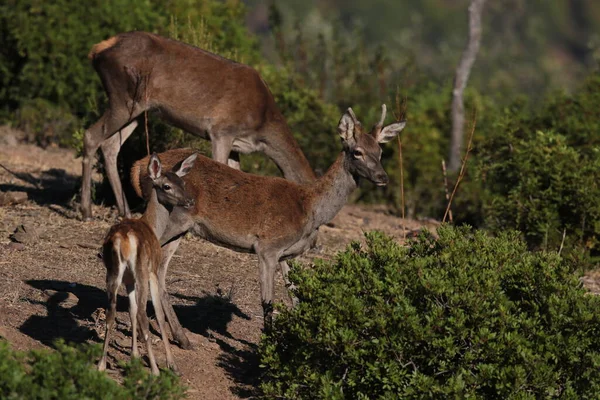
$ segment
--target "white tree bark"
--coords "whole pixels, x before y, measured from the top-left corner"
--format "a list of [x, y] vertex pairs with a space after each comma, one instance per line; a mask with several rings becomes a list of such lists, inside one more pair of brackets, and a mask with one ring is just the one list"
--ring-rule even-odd
[[463, 95], [472, 67], [477, 55], [480, 46], [481, 36], [481, 18], [485, 0], [472, 0], [469, 9], [469, 34], [467, 46], [463, 53], [455, 74], [454, 86], [452, 94], [452, 128], [448, 168], [449, 172], [456, 172], [460, 168], [461, 162], [461, 156], [464, 145], [464, 110]]

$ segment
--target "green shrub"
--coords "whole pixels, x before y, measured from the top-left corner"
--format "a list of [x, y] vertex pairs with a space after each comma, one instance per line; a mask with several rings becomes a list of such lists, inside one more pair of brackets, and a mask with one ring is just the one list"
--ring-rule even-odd
[[271, 331], [264, 336], [259, 349], [266, 377], [262, 387], [268, 398], [351, 399], [469, 398], [502, 399], [567, 398], [596, 399], [600, 389], [600, 299], [586, 294], [573, 271], [577, 267], [566, 262], [554, 253], [530, 253], [517, 233], [502, 233], [494, 239], [481, 231], [444, 226], [439, 229], [439, 240], [424, 233], [406, 249], [377, 232], [367, 234], [367, 248], [354, 243], [333, 262], [318, 261], [312, 269], [294, 268], [291, 278], [297, 285], [298, 306], [293, 309], [282, 309]]
[[531, 248], [558, 250], [562, 245], [566, 251], [582, 247], [586, 252], [596, 253], [600, 232], [600, 206], [597, 200], [600, 196], [600, 160], [597, 155], [600, 149], [588, 150], [593, 154], [590, 158], [580, 149], [568, 144], [566, 136], [551, 132], [536, 132], [532, 134], [504, 129], [497, 134], [491, 135], [479, 149], [479, 173], [485, 192], [482, 209], [484, 226], [493, 231], [509, 228], [521, 229]]
[[163, 371], [159, 377], [152, 376], [138, 359], [126, 365], [123, 385], [118, 384], [104, 373], [98, 371], [92, 362], [100, 356], [101, 351], [99, 346], [85, 346], [71, 347], [60, 341], [56, 343], [56, 350], [34, 350], [24, 353], [10, 349], [8, 342], [0, 340], [0, 399], [56, 399], [69, 400], [94, 399], [179, 399], [184, 397], [184, 388], [179, 385], [177, 377], [169, 371]]
[[566, 136], [568, 144], [578, 149], [588, 156], [595, 156], [595, 150], [600, 144], [600, 113], [598, 113], [598, 104], [600, 104], [600, 70], [590, 74], [578, 90], [571, 95], [560, 92], [550, 94], [542, 109], [530, 118], [528, 125], [530, 131], [540, 130], [547, 131], [551, 130]]
[[35, 143], [40, 146], [45, 147], [51, 144], [64, 146], [75, 145], [73, 138], [75, 132], [79, 126], [79, 122], [68, 109], [56, 105], [46, 100], [37, 97], [36, 99], [24, 101], [20, 108], [16, 114], [17, 127], [27, 133], [28, 141]]

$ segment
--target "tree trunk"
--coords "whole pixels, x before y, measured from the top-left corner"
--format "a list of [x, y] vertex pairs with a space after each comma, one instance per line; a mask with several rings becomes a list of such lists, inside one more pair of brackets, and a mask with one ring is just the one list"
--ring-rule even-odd
[[463, 95], [469, 76], [472, 66], [474, 62], [480, 46], [481, 34], [481, 17], [485, 0], [472, 0], [469, 9], [469, 36], [466, 48], [463, 53], [459, 64], [456, 71], [452, 96], [452, 130], [449, 157], [448, 168], [449, 172], [456, 172], [460, 168], [464, 137], [464, 112]]

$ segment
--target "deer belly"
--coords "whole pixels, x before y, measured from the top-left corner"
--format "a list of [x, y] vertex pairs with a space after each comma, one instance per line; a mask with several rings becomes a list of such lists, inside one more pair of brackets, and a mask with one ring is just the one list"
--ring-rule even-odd
[[309, 249], [316, 237], [318, 231], [315, 231], [308, 235], [303, 235], [302, 238], [286, 249], [283, 253], [283, 258], [290, 258], [295, 257], [305, 252]]
[[217, 228], [204, 224], [196, 223], [191, 231], [196, 235], [216, 245], [234, 250], [238, 252], [244, 252], [253, 253], [253, 248], [256, 241], [256, 235], [232, 235], [231, 233], [225, 232]]

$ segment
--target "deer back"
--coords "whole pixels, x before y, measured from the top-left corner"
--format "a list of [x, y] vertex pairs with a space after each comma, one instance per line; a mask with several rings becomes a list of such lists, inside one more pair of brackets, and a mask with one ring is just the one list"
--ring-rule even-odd
[[137, 219], [124, 219], [123, 221], [111, 227], [104, 239], [103, 248], [103, 259], [107, 269], [111, 270], [117, 267], [114, 262], [119, 259], [124, 260], [135, 260], [135, 266], [142, 266], [149, 264], [152, 269], [156, 270], [161, 260], [161, 252], [158, 240], [153, 230], [145, 221]]

